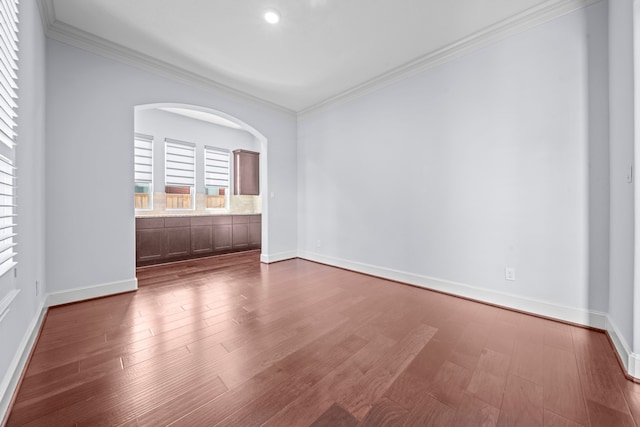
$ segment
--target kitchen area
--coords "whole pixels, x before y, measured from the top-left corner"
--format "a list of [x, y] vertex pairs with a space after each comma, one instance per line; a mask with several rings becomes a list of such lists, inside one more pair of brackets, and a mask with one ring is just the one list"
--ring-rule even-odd
[[259, 250], [261, 246], [262, 224], [262, 201], [260, 193], [260, 142], [251, 134], [232, 121], [208, 112], [178, 107], [137, 108], [135, 114], [135, 166], [136, 266], [139, 267], [242, 251]]

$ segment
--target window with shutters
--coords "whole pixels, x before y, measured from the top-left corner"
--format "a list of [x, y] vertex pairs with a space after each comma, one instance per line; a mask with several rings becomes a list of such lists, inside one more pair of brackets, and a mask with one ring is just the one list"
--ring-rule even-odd
[[230, 166], [230, 151], [223, 149], [213, 147], [205, 146], [204, 150], [205, 188], [206, 209], [228, 209]]
[[16, 244], [15, 241], [15, 201], [14, 168], [10, 159], [0, 155], [0, 276], [3, 275], [15, 265], [14, 257], [16, 256], [15, 249]]
[[153, 137], [141, 134], [135, 134], [134, 143], [134, 158], [135, 186], [134, 203], [136, 209], [152, 209], [153, 205]]
[[[14, 160], [15, 158], [16, 122], [18, 103], [17, 85], [18, 41], [18, 0], [0, 0], [0, 277], [3, 276], [15, 266], [16, 250], [16, 200], [15, 193], [16, 189]], [[4, 309], [0, 306], [0, 316]], [[4, 295], [0, 294], [1, 301]]]
[[195, 145], [191, 143], [169, 139], [165, 139], [165, 182], [166, 204], [166, 209], [194, 209], [195, 181]]

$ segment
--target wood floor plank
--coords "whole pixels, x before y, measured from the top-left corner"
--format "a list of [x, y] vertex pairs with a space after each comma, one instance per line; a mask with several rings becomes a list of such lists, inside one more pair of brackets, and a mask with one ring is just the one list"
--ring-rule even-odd
[[528, 341], [526, 337], [521, 337], [516, 340], [510, 366], [510, 373], [542, 386], [544, 382], [544, 378], [543, 374], [545, 369], [544, 360], [544, 346], [542, 342]]
[[480, 358], [481, 353], [485, 347], [490, 331], [490, 327], [485, 324], [470, 322], [466, 325], [463, 333], [449, 358], [451, 362], [471, 370], [475, 370], [477, 364]]
[[543, 360], [546, 368], [543, 375], [544, 408], [553, 412], [577, 423], [585, 425], [588, 423], [588, 419], [584, 402], [580, 380], [574, 354], [573, 352], [559, 347], [545, 345]]
[[584, 427], [583, 425], [567, 419], [559, 415], [547, 410], [544, 410], [544, 427]]
[[349, 336], [341, 341], [332, 345], [331, 342], [337, 338], [337, 334], [326, 335], [326, 342], [314, 351], [315, 360], [306, 359], [304, 363], [299, 363], [300, 359], [294, 356], [285, 359], [279, 363], [278, 368], [291, 373], [288, 380], [249, 403], [219, 423], [221, 425], [262, 425], [290, 402], [303, 393], [356, 352], [359, 346], [353, 346], [354, 336]]
[[626, 380], [606, 334], [298, 259], [266, 265], [260, 263], [258, 251], [138, 269], [139, 291], [49, 309], [6, 425], [10, 426], [99, 425], [147, 426], [164, 425], [262, 425], [266, 427], [322, 425], [414, 425], [585, 426], [640, 426], [640, 385]]
[[381, 398], [371, 409], [364, 418], [358, 425], [360, 427], [372, 426], [387, 427], [398, 426], [403, 425], [408, 414], [408, 411], [404, 408], [396, 403], [386, 398]]
[[[485, 345], [485, 348], [507, 355], [512, 355], [519, 332], [518, 324], [514, 322], [507, 322], [500, 320], [493, 323], [491, 327], [491, 331]], [[503, 315], [501, 318], [513, 319]]]
[[391, 348], [385, 358], [378, 361], [375, 367], [368, 371], [359, 383], [354, 386], [348, 398], [342, 401], [342, 406], [357, 418], [361, 420], [371, 408], [383, 395], [399, 375], [433, 336], [437, 330], [429, 326], [421, 324]]
[[468, 426], [472, 426], [492, 427], [497, 425], [500, 410], [468, 394], [465, 394], [462, 399], [455, 416], [452, 426], [459, 427]]
[[608, 426], [631, 427], [635, 427], [635, 423], [630, 414], [626, 411], [619, 411], [591, 400], [587, 399], [586, 402], [590, 422], [592, 426]]
[[445, 361], [432, 381], [425, 386], [425, 391], [437, 398], [440, 401], [449, 406], [457, 408], [460, 404], [474, 372], [467, 368], [457, 365], [449, 361]]
[[380, 335], [373, 338], [361, 349], [339, 366], [324, 377], [308, 390], [300, 395], [268, 421], [265, 426], [277, 427], [284, 425], [308, 425], [336, 402], [344, 399], [375, 363], [378, 359], [388, 352], [394, 343], [387, 338]]
[[429, 395], [423, 395], [419, 400], [419, 401], [413, 408], [402, 425], [408, 427], [435, 426], [448, 426], [452, 425], [456, 415], [456, 410], [446, 405]]
[[543, 391], [542, 386], [510, 374], [507, 381], [500, 413], [497, 425], [500, 427], [542, 427], [544, 422]]
[[353, 427], [358, 424], [358, 420], [353, 417], [350, 413], [336, 404], [334, 404], [320, 417], [309, 426], [312, 427]]
[[633, 417], [637, 425], [640, 425], [640, 384], [629, 381], [622, 376], [618, 374], [617, 381], [619, 386], [622, 391], [628, 406]]
[[509, 369], [510, 357], [492, 350], [484, 349], [481, 354], [475, 370], [467, 389], [467, 393], [476, 397], [497, 408], [501, 407]]

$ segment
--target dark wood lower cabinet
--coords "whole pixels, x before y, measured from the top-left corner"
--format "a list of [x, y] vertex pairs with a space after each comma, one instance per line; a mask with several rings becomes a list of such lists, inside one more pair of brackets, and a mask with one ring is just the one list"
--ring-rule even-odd
[[190, 228], [191, 234], [191, 253], [195, 255], [208, 254], [212, 253], [214, 249], [213, 231], [211, 226], [198, 226]]
[[261, 221], [257, 221], [255, 222], [248, 223], [249, 227], [249, 246], [252, 248], [261, 248]]
[[221, 224], [213, 226], [214, 242], [214, 250], [219, 252], [220, 251], [227, 251], [232, 249], [232, 224]]
[[190, 234], [190, 228], [165, 228], [166, 238], [166, 249], [167, 247], [166, 255], [168, 258], [177, 257], [183, 257], [188, 255], [191, 253]]
[[136, 218], [136, 266], [148, 265], [237, 251], [256, 249], [261, 248], [261, 215], [213, 215], [209, 216]]
[[140, 229], [136, 231], [136, 240], [137, 262], [152, 262], [164, 258], [165, 248], [165, 229]]
[[248, 218], [244, 217], [234, 218], [233, 223], [233, 249], [248, 249], [249, 245]]

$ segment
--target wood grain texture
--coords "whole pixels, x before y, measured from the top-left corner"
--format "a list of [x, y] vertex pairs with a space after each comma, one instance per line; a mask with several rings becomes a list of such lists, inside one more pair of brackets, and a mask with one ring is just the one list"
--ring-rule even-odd
[[498, 427], [540, 427], [544, 425], [543, 391], [542, 386], [516, 376], [510, 375], [507, 380], [498, 423]]
[[260, 264], [256, 251], [138, 269], [139, 291], [50, 309], [8, 419], [8, 426], [198, 426], [324, 426], [483, 426], [640, 426], [640, 385], [626, 380], [605, 334], [302, 260], [292, 260], [268, 265]]

